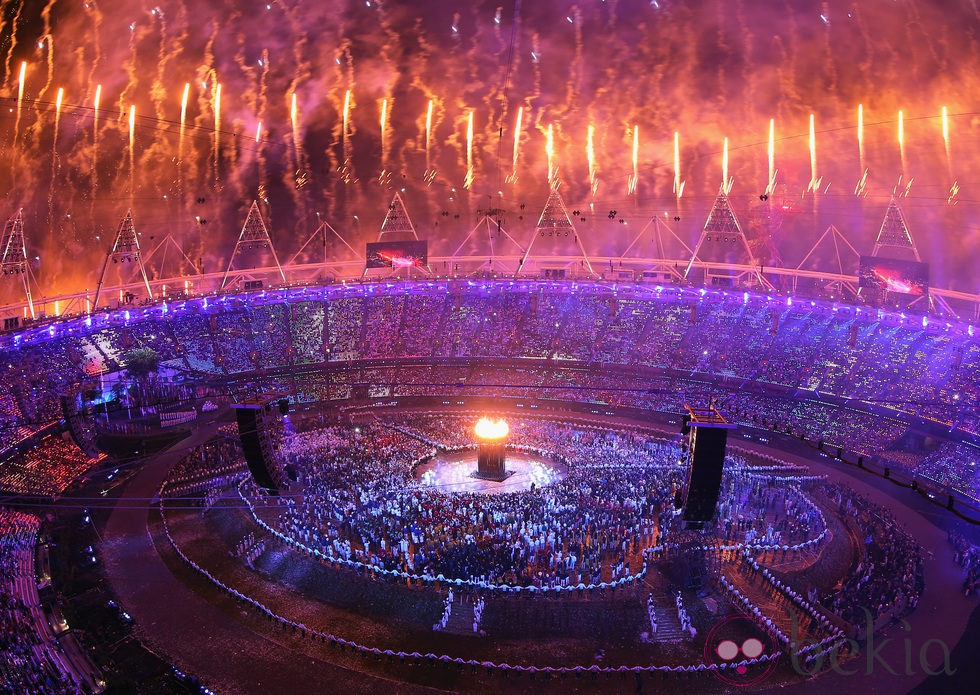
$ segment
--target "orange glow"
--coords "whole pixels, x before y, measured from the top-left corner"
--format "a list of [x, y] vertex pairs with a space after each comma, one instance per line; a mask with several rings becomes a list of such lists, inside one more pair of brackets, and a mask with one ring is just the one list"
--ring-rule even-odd
[[482, 439], [503, 439], [509, 434], [509, 425], [505, 420], [501, 419], [493, 420], [488, 417], [483, 417], [476, 423], [475, 430], [476, 436]]

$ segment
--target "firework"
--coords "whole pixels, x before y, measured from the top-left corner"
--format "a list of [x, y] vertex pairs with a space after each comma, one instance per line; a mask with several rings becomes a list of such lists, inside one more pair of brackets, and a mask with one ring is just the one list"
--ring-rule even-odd
[[464, 179], [464, 188], [468, 189], [472, 186], [474, 172], [473, 165], [473, 122], [474, 114], [472, 110], [468, 114], [466, 137], [466, 173]]
[[428, 103], [425, 122], [425, 144], [424, 142], [426, 161], [426, 177], [428, 173], [431, 167], [430, 154], [431, 128], [432, 128], [433, 101], [430, 99]]
[[214, 164], [214, 176], [216, 185], [219, 178], [220, 150], [220, 127], [221, 105], [221, 83], [215, 83], [214, 92]]
[[554, 186], [556, 174], [554, 163], [553, 125], [549, 124], [547, 129], [546, 144], [547, 166], [547, 179], [550, 186]]
[[592, 196], [594, 197], [597, 191], [598, 186], [598, 182], [596, 162], [594, 140], [595, 129], [594, 125], [590, 123], [587, 129], [587, 139], [586, 148], [589, 176], [589, 184]]
[[907, 165], [904, 132], [904, 119], [903, 110], [898, 110], [897, 127], [897, 139], [899, 146], [901, 165], [901, 173], [903, 177], [907, 175]]
[[817, 167], [816, 137], [815, 126], [815, 118], [814, 114], [810, 114], [809, 121], [809, 146], [810, 168], [810, 180], [807, 190], [816, 193], [821, 183], [818, 178]]
[[510, 183], [516, 183], [518, 178], [517, 171], [519, 157], [521, 136], [522, 132], [523, 106], [518, 108], [514, 132], [511, 176], [507, 178]]
[[633, 131], [632, 150], [632, 173], [628, 181], [628, 186], [627, 195], [633, 195], [636, 193], [638, 176], [638, 163], [639, 141], [639, 136], [638, 125], [634, 125]]
[[863, 104], [858, 104], [857, 123], [857, 136], [859, 151], [859, 165], [861, 170], [865, 172], [865, 156], [864, 133], [864, 125]]
[[684, 187], [684, 183], [681, 179], [680, 158], [679, 132], [674, 131], [674, 148], [673, 171], [674, 175], [673, 184], [673, 189], [678, 205], [683, 193]]
[[771, 118], [769, 124], [769, 130], [767, 154], [768, 160], [768, 181], [766, 191], [766, 195], [772, 195], [775, 188], [776, 169], [775, 168], [775, 120]]
[[135, 190], [135, 129], [136, 109], [135, 105], [131, 105], [129, 112], [129, 186], [130, 207], [132, 207]]
[[388, 108], [388, 99], [384, 98], [381, 105], [380, 124], [381, 159], [382, 170], [384, 169], [387, 157], [387, 130]]
[[731, 187], [728, 173], [729, 169], [729, 141], [728, 137], [725, 137], [723, 142], [722, 165], [722, 177], [721, 192], [726, 194], [730, 191]]

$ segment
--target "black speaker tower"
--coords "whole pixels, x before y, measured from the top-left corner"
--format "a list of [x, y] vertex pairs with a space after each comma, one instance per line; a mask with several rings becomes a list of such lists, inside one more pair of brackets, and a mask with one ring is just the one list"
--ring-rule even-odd
[[[288, 477], [276, 452], [282, 436], [284, 410], [288, 411], [288, 402], [279, 395], [266, 394], [231, 406], [235, 411], [241, 442], [248, 467], [255, 481], [258, 485], [275, 494], [288, 485]], [[283, 408], [284, 401], [287, 407]]]
[[699, 528], [714, 518], [718, 500], [726, 450], [728, 431], [737, 428], [734, 424], [729, 423], [713, 405], [705, 409], [697, 409], [688, 405], [685, 420], [691, 463], [687, 480], [682, 519], [688, 527]]

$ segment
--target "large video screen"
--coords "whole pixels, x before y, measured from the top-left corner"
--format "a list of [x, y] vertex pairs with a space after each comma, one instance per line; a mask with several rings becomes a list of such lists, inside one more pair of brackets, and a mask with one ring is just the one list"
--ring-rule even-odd
[[859, 279], [859, 286], [897, 293], [920, 296], [928, 294], [929, 282], [927, 263], [866, 256], [862, 256], [860, 260]]
[[408, 241], [386, 242], [368, 242], [366, 250], [366, 268], [383, 268], [422, 267], [427, 265], [427, 240], [410, 240]]

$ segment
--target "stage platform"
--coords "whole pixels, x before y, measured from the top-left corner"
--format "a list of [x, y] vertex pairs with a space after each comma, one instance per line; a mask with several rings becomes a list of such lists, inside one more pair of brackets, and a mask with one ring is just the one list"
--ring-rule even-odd
[[566, 471], [565, 466], [546, 457], [508, 449], [506, 463], [507, 477], [501, 481], [480, 479], [473, 476], [477, 469], [477, 450], [441, 453], [415, 470], [415, 476], [425, 484], [443, 492], [466, 492], [488, 494], [515, 493], [531, 489], [532, 484], [537, 488], [549, 485], [563, 478]]

